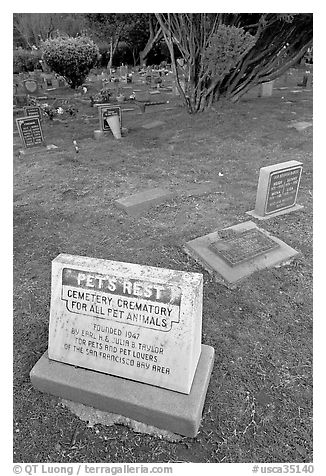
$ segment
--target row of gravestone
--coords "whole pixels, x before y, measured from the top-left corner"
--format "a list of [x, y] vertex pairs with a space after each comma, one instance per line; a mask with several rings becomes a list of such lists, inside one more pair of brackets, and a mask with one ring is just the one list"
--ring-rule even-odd
[[[31, 372], [32, 384], [39, 390], [103, 410], [123, 415], [134, 420], [187, 436], [194, 436], [198, 433], [203, 408], [214, 362], [214, 349], [201, 343], [203, 292], [203, 274], [69, 255], [59, 255], [52, 263], [51, 297], [48, 350], [35, 365]], [[185, 251], [216, 276], [217, 281], [231, 287], [255, 271], [287, 261], [298, 254], [294, 249], [249, 221], [195, 239], [185, 244]], [[303, 165], [295, 160], [266, 167], [260, 170], [255, 209], [247, 213], [255, 218], [263, 220], [302, 208], [296, 202]], [[39, 117], [34, 115], [17, 119], [17, 125], [27, 147], [37, 145], [44, 141]], [[117, 205], [126, 210], [139, 204], [142, 200], [151, 204], [162, 202], [162, 194], [153, 191], [146, 197], [133, 196], [117, 201]], [[108, 130], [104, 122], [114, 115], [121, 127], [121, 111], [119, 107], [111, 108], [106, 105], [98, 108], [102, 130]]]
[[[302, 172], [302, 164], [296, 161], [288, 161], [290, 162], [263, 167], [260, 172], [255, 209], [247, 213], [255, 218], [264, 219], [278, 215], [288, 210], [299, 209], [303, 207], [296, 205], [297, 195]], [[42, 115], [41, 107], [37, 106], [30, 106], [25, 108], [25, 116], [16, 119], [17, 128], [25, 148], [35, 147], [45, 142], [41, 125]], [[112, 123], [108, 121], [112, 118], [116, 118], [117, 126], [121, 132], [122, 126], [121, 106], [109, 106], [105, 104], [103, 105], [98, 105], [98, 109], [100, 126], [100, 131], [106, 132], [113, 129]], [[123, 207], [123, 200], [120, 205]]]
[[56, 77], [56, 76], [43, 73], [43, 75], [38, 77], [31, 76], [25, 79], [18, 78], [13, 84], [13, 93], [14, 105], [19, 106], [23, 106], [27, 104], [27, 95], [39, 95], [42, 90], [51, 90], [66, 86], [65, 80], [61, 77]]
[[[45, 144], [44, 136], [41, 124], [42, 118], [42, 108], [39, 106], [25, 106], [24, 111], [25, 115], [16, 119], [16, 124], [24, 149], [33, 149], [44, 146]], [[122, 124], [121, 106], [108, 106], [104, 104], [98, 107], [99, 114], [100, 132], [106, 133], [106, 132], [111, 131], [115, 138], [121, 138]]]
[[[43, 132], [41, 125], [42, 117], [42, 108], [39, 106], [26, 106], [24, 108], [25, 116], [16, 119], [16, 124], [24, 149], [30, 149], [46, 145], [45, 142]], [[94, 131], [94, 136], [96, 140], [104, 136], [107, 132], [111, 131], [114, 137], [118, 139], [122, 137], [122, 120], [121, 107], [117, 105], [98, 104], [99, 125], [100, 129]]]

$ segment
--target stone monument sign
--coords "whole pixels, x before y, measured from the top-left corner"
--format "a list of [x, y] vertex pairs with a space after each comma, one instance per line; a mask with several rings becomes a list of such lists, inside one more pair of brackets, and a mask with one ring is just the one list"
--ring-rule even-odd
[[201, 351], [201, 324], [203, 279], [201, 274], [155, 268], [133, 264], [64, 255], [59, 255], [52, 263], [52, 287], [48, 354], [50, 359], [93, 370], [189, 394]]
[[36, 363], [30, 373], [31, 382], [37, 390], [108, 412], [117, 414], [158, 428], [193, 437], [198, 433], [203, 409], [214, 361], [214, 349], [201, 343], [203, 276], [201, 274], [106, 260], [61, 254], [52, 261], [52, 280], [48, 350]]
[[260, 168], [260, 170], [255, 209], [246, 213], [260, 220], [266, 219], [296, 210], [302, 209], [304, 207], [296, 204], [297, 197], [302, 171], [302, 163], [294, 160]]

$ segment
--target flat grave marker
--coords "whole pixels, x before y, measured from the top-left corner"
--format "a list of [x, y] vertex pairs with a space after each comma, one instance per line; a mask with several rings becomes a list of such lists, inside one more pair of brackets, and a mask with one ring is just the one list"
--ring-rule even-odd
[[175, 193], [169, 190], [160, 188], [154, 188], [139, 192], [131, 195], [121, 199], [115, 201], [116, 206], [124, 211], [128, 214], [133, 216], [143, 212], [147, 211], [150, 207], [155, 206], [173, 197]]
[[165, 121], [156, 120], [149, 123], [142, 125], [142, 128], [147, 129], [151, 129], [157, 127], [162, 126], [167, 123], [163, 122]]
[[294, 128], [300, 131], [304, 130], [310, 127], [312, 127], [313, 123], [311, 120], [311, 122], [303, 121], [299, 121], [297, 122], [293, 122], [287, 127], [292, 128]]
[[195, 436], [198, 429], [213, 363], [214, 349], [201, 343], [203, 278], [202, 274], [78, 256], [60, 254], [52, 263], [52, 277], [48, 351], [44, 354], [31, 371], [31, 379], [34, 386], [40, 390], [107, 411], [114, 412], [162, 428], [189, 436]]
[[195, 239], [186, 243], [184, 248], [185, 252], [196, 260], [215, 277], [216, 281], [230, 288], [234, 287], [243, 279], [249, 276], [253, 273], [288, 261], [299, 254], [298, 252], [279, 239], [269, 234], [264, 230], [257, 227], [255, 223], [249, 221], [226, 228]]
[[22, 141], [23, 145], [26, 149], [40, 146], [45, 145], [44, 140], [43, 133], [39, 117], [25, 117], [17, 118], [16, 122], [20, 137]]
[[302, 163], [294, 160], [260, 168], [260, 171], [256, 199], [255, 209], [247, 212], [246, 213], [260, 220], [264, 220], [304, 208], [296, 203], [302, 171]]

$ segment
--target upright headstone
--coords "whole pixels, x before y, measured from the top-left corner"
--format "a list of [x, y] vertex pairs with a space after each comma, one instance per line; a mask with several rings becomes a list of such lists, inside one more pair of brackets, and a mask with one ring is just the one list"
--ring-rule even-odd
[[43, 75], [44, 81], [46, 88], [52, 88], [53, 86], [53, 80], [54, 78], [52, 74], [49, 74], [47, 73]]
[[24, 83], [24, 89], [27, 94], [38, 94], [38, 83], [36, 79], [30, 78], [25, 80], [24, 79], [23, 85]]
[[298, 210], [303, 208], [303, 206], [296, 204], [297, 197], [302, 171], [302, 163], [294, 160], [285, 162], [261, 168], [260, 170], [255, 209], [247, 212], [250, 215], [258, 219], [262, 220], [274, 217], [283, 214]]
[[40, 106], [26, 106], [24, 109], [26, 118], [27, 117], [35, 116], [38, 117], [41, 121], [42, 119], [42, 111]]
[[121, 137], [122, 125], [121, 110], [121, 106], [114, 106], [102, 105], [98, 105], [100, 127], [100, 131], [106, 132], [109, 131], [113, 132], [114, 137], [120, 139]]
[[17, 118], [16, 121], [17, 126], [24, 148], [31, 148], [43, 145], [45, 145], [44, 140], [43, 133], [39, 117], [32, 116], [34, 117], [25, 117]]
[[155, 268], [133, 264], [64, 255], [60, 255], [52, 262], [52, 287], [49, 340], [49, 358], [58, 361], [166, 388], [189, 394], [200, 354], [201, 346], [202, 275], [197, 273], [189, 273]]
[[274, 79], [273, 81], [266, 82], [261, 84], [259, 90], [258, 96], [261, 97], [268, 97], [272, 96], [274, 83]]
[[96, 106], [98, 107], [98, 109], [100, 126], [100, 130], [105, 131], [109, 131], [111, 130], [107, 119], [109, 117], [118, 115], [120, 123], [120, 127], [122, 127], [121, 107], [119, 106], [112, 106], [105, 104], [100, 104]]
[[[201, 344], [203, 275], [199, 274], [113, 261], [61, 254], [52, 261], [52, 282], [48, 353], [42, 357], [31, 373], [32, 382], [39, 389], [74, 400], [116, 413], [118, 409], [124, 415], [149, 424], [185, 434], [196, 434], [212, 368], [214, 349]], [[64, 374], [69, 375], [68, 381], [62, 382]], [[62, 383], [54, 385], [59, 379]], [[184, 430], [186, 420], [188, 429]]]

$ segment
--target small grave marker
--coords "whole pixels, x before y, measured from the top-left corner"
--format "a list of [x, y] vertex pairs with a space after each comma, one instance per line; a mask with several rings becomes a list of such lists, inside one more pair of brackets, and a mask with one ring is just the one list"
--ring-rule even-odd
[[279, 247], [279, 244], [278, 244], [263, 233], [257, 229], [253, 228], [254, 229], [249, 229], [240, 234], [236, 234], [231, 238], [218, 240], [210, 245], [210, 249], [215, 253], [222, 257], [231, 267], [235, 266], [250, 260]]
[[26, 117], [36, 116], [37, 117], [41, 120], [42, 120], [42, 111], [40, 106], [27, 106], [24, 108]]
[[23, 81], [25, 91], [29, 94], [37, 94], [38, 92], [38, 84], [36, 80], [31, 78]]
[[304, 207], [296, 204], [297, 197], [302, 171], [302, 163], [295, 161], [289, 161], [261, 168], [260, 170], [255, 209], [246, 213], [258, 219], [262, 220], [274, 217], [282, 214], [301, 209]]
[[17, 118], [16, 121], [17, 126], [24, 148], [31, 148], [39, 146], [44, 145], [44, 140], [43, 133], [39, 117], [33, 117], [27, 117]]
[[281, 264], [298, 255], [298, 252], [293, 249], [282, 241], [263, 230], [258, 228], [253, 222], [249, 221], [197, 238], [186, 243], [185, 247], [185, 251], [197, 261], [215, 277], [216, 281], [230, 288], [234, 287], [243, 279], [255, 272], [269, 267]]
[[258, 96], [261, 97], [268, 97], [272, 96], [274, 83], [274, 79], [273, 81], [266, 82], [261, 84], [259, 88], [259, 91]]
[[299, 131], [305, 130], [306, 129], [310, 127], [312, 127], [313, 123], [312, 122], [302, 121], [298, 121], [300, 122], [295, 122], [291, 123], [288, 127], [290, 128], [294, 128]]
[[164, 121], [156, 120], [152, 121], [152, 122], [142, 125], [142, 128], [147, 129], [151, 129], [157, 127], [162, 126], [166, 123]]
[[106, 104], [97, 104], [99, 114], [100, 126], [100, 130], [105, 131], [111, 131], [110, 127], [107, 120], [108, 117], [119, 115], [120, 127], [122, 127], [122, 122], [121, 107], [119, 106], [110, 106]]
[[23, 107], [27, 105], [28, 101], [27, 95], [23, 94], [18, 94], [14, 96], [14, 98], [15, 102], [18, 107]]
[[[97, 105], [99, 114], [100, 126], [100, 131], [106, 132], [111, 131], [116, 138], [121, 138], [122, 127], [121, 106], [111, 106], [99, 104]], [[118, 117], [119, 121], [116, 119]]]
[[117, 207], [123, 210], [130, 215], [136, 215], [142, 212], [146, 211], [152, 206], [160, 204], [174, 196], [174, 192], [165, 189], [159, 188], [155, 188], [153, 189], [149, 189], [129, 196], [115, 201]]
[[52, 88], [53, 86], [53, 79], [54, 79], [52, 75], [46, 75], [44, 77], [44, 81], [47, 89], [48, 88]]

